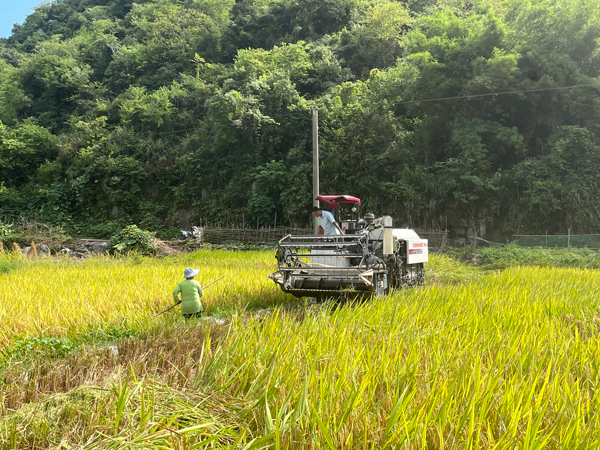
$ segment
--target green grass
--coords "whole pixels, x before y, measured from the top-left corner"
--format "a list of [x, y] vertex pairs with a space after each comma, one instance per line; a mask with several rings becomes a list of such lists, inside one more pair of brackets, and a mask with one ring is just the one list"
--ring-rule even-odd
[[510, 244], [502, 247], [479, 247], [475, 249], [467, 247], [448, 250], [448, 255], [458, 260], [472, 259], [475, 255], [484, 268], [502, 269], [518, 265], [532, 265], [546, 267], [572, 267], [596, 269], [600, 269], [600, 251], [583, 248], [554, 248], [550, 249], [540, 248], [525, 248]]

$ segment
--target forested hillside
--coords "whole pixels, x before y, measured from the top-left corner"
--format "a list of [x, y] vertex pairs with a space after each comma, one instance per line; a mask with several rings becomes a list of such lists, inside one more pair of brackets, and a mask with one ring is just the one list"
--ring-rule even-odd
[[312, 162], [311, 109], [320, 107], [321, 191], [359, 195], [370, 212], [391, 214], [402, 225], [463, 227], [484, 224], [494, 237], [522, 232], [600, 233], [600, 0], [406, 0], [137, 0], [56, 0], [38, 7], [0, 46], [0, 221], [22, 216], [64, 226], [72, 232], [99, 236], [130, 222], [154, 230], [194, 223], [272, 225], [306, 224], [310, 218]]

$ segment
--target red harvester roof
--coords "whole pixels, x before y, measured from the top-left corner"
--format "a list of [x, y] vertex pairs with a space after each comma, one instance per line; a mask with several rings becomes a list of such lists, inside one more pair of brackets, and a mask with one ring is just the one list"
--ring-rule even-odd
[[361, 202], [359, 198], [347, 195], [320, 195], [315, 197], [316, 200], [323, 202], [328, 206], [332, 208], [337, 208], [338, 203], [352, 203], [357, 202], [360, 206]]

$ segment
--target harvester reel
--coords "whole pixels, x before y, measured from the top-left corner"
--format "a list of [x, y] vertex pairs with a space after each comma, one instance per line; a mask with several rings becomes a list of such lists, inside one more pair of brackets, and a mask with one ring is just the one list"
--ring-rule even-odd
[[293, 258], [292, 253], [289, 248], [283, 248], [279, 247], [276, 252], [275, 256], [277, 260], [280, 265], [285, 265], [289, 267], [300, 267], [300, 264]]

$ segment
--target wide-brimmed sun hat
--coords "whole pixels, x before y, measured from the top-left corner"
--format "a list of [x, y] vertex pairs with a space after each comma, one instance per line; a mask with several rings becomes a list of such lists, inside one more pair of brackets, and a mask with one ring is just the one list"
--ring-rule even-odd
[[189, 278], [193, 277], [199, 273], [199, 270], [194, 269], [187, 267], [184, 271], [184, 278]]

